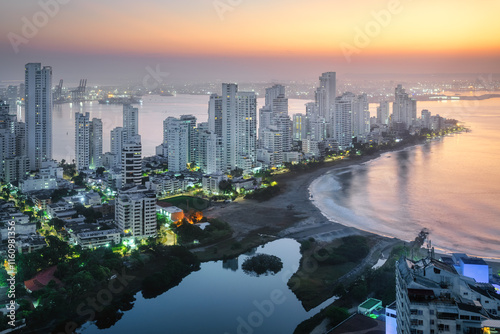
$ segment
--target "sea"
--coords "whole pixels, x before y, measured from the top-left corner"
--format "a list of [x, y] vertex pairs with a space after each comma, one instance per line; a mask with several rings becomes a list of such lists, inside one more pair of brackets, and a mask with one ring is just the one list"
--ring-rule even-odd
[[500, 147], [500, 99], [431, 102], [418, 101], [417, 110], [428, 109], [431, 113], [458, 120], [472, 131], [458, 133], [431, 140], [419, 145], [392, 152], [384, 153], [380, 157], [362, 164], [333, 170], [313, 181], [309, 189], [314, 203], [329, 220], [381, 235], [399, 238], [408, 241], [412, 241], [423, 228], [430, 232], [428, 245], [441, 252], [458, 252], [486, 258], [500, 259], [500, 155], [497, 151]]

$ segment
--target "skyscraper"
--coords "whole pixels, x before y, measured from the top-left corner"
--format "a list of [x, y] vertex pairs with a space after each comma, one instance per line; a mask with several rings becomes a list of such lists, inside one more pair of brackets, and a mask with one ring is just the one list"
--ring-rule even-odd
[[89, 113], [75, 113], [75, 144], [76, 166], [78, 170], [91, 169], [95, 169], [98, 167], [102, 166], [102, 121], [94, 117], [91, 122], [89, 119]]
[[427, 109], [423, 109], [421, 112], [422, 129], [423, 128], [431, 129], [431, 114]]
[[216, 94], [212, 94], [209, 101], [208, 118], [208, 130], [212, 133], [216, 134], [218, 137], [222, 137], [222, 101], [223, 103], [222, 97]]
[[25, 124], [21, 122], [17, 122], [17, 117], [9, 112], [9, 104], [0, 100], [0, 179], [6, 182], [13, 182], [25, 178], [29, 167], [28, 160], [26, 156], [26, 147]]
[[308, 126], [309, 121], [306, 115], [299, 113], [294, 115], [293, 116], [293, 121], [292, 136], [293, 140], [298, 141], [302, 141], [302, 140], [307, 138]]
[[208, 141], [211, 135], [210, 131], [208, 131], [208, 125], [207, 121], [202, 123], [199, 123], [195, 130], [194, 141], [195, 151], [194, 149], [195, 154], [194, 159], [195, 164], [199, 167], [201, 171], [206, 172], [207, 168], [207, 160], [208, 154], [207, 149]]
[[141, 185], [142, 181], [142, 146], [140, 140], [140, 136], [136, 135], [134, 140], [129, 141], [123, 145], [121, 154], [121, 158], [122, 188], [128, 188], [136, 186]]
[[172, 117], [168, 117], [164, 122], [163, 128], [165, 153], [168, 159], [168, 170], [174, 172], [178, 172], [186, 170], [189, 156], [189, 133], [190, 123], [183, 120]]
[[196, 151], [195, 142], [195, 138], [196, 122], [197, 120], [195, 116], [191, 115], [181, 115], [180, 120], [183, 122], [187, 124], [188, 134], [188, 151], [187, 162], [189, 163], [194, 162], [195, 158]]
[[123, 132], [123, 127], [117, 127], [110, 131], [110, 152], [112, 155], [114, 160], [113, 161], [113, 166], [118, 168], [121, 164], [121, 154], [123, 143], [123, 138], [122, 140]]
[[81, 170], [88, 169], [90, 164], [90, 126], [89, 113], [75, 113], [75, 157], [76, 169]]
[[365, 137], [370, 131], [370, 116], [368, 100], [366, 94], [362, 94], [355, 97], [353, 101], [352, 107], [352, 111], [351, 115], [352, 117], [351, 121], [352, 131], [352, 136], [359, 139]]
[[237, 166], [237, 138], [238, 140], [237, 131], [237, 105], [236, 96], [238, 89], [237, 84], [230, 84], [222, 83], [222, 134], [223, 156], [222, 164], [223, 164], [224, 171], [229, 171], [235, 169]]
[[266, 88], [265, 99], [265, 105], [269, 107], [272, 111], [273, 110], [275, 99], [279, 97], [280, 96], [284, 97], [285, 95], [285, 88], [283, 85], [277, 84], [269, 88]]
[[318, 99], [317, 103], [320, 109], [319, 114], [327, 119], [329, 119], [331, 107], [334, 102], [336, 95], [336, 72], [324, 72], [319, 78], [319, 86], [317, 90], [318, 95]]
[[[238, 92], [238, 88], [236, 84], [229, 84], [223, 83], [222, 88], [222, 151], [223, 155], [222, 160], [222, 165], [223, 171], [228, 171], [233, 170], [238, 167], [246, 171], [250, 169], [255, 161], [256, 139], [256, 94], [252, 92]], [[209, 118], [209, 124], [214, 124], [215, 120]], [[215, 102], [216, 98], [210, 98]], [[216, 115], [212, 112], [211, 116]]]
[[390, 113], [389, 102], [387, 101], [382, 101], [377, 108], [377, 123], [379, 124], [383, 124], [387, 125], [389, 122], [389, 117]]
[[18, 88], [17, 86], [9, 85], [7, 89], [7, 96], [8, 102], [10, 109], [10, 113], [14, 115], [17, 115], [17, 102], [18, 92]]
[[340, 96], [335, 99], [335, 118], [336, 120], [334, 130], [334, 138], [337, 142], [339, 146], [339, 149], [344, 150], [350, 147], [352, 143], [352, 127], [351, 123], [352, 119], [352, 109], [354, 101], [356, 97], [353, 93], [347, 92]]
[[218, 136], [214, 133], [210, 133], [207, 142], [207, 161], [206, 174], [216, 174], [221, 173], [223, 169], [222, 166], [223, 153], [222, 150], [223, 145], [222, 144], [222, 138]]
[[411, 98], [405, 91], [405, 89], [403, 89], [401, 84], [398, 84], [395, 90], [395, 101], [393, 105], [392, 123], [403, 123], [406, 130], [413, 125], [414, 121], [416, 121], [416, 100]]
[[131, 140], [134, 140], [134, 137], [139, 134], [138, 127], [138, 119], [139, 117], [138, 112], [138, 108], [135, 108], [131, 105], [124, 104], [123, 107], [123, 124], [122, 143], [125, 143]]
[[90, 169], [96, 169], [103, 165], [102, 159], [103, 153], [103, 125], [101, 119], [93, 118], [91, 122], [90, 137]]
[[28, 63], [25, 67], [25, 106], [27, 133], [27, 151], [31, 170], [36, 170], [40, 168], [42, 162], [52, 160], [52, 68], [48, 66], [41, 67], [41, 63]]

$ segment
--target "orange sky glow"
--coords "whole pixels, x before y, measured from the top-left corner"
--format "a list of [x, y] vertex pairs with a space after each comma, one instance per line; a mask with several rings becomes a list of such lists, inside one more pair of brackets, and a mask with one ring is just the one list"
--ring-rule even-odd
[[[60, 52], [69, 54], [98, 55], [224, 57], [270, 57], [274, 58], [327, 57], [345, 62], [347, 67], [352, 61], [375, 61], [386, 58], [409, 57], [414, 59], [425, 57], [455, 63], [457, 70], [464, 70], [463, 58], [470, 58], [469, 64], [479, 66], [480, 58], [498, 59], [500, 65], [500, 21], [496, 18], [500, 10], [500, 1], [486, 0], [481, 1], [421, 0], [360, 0], [348, 2], [335, 0], [276, 0], [271, 2], [262, 0], [200, 0], [180, 1], [150, 0], [141, 2], [125, 0], [96, 1], [66, 0], [67, 4], [60, 4], [57, 13], [38, 29], [37, 34], [19, 46], [19, 53], [26, 58], [37, 53]], [[32, 22], [35, 14], [43, 10], [36, 1], [16, 3], [8, 3], [9, 10], [0, 12], [0, 27], [5, 33], [0, 41], [3, 59], [14, 58], [8, 32], [22, 36], [23, 16]], [[498, 65], [492, 72], [500, 72]], [[0, 0], [6, 7], [7, 0]]]

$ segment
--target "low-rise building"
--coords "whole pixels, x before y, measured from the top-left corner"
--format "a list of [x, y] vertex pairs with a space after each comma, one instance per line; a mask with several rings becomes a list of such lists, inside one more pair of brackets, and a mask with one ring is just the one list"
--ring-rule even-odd
[[156, 211], [160, 213], [161, 214], [166, 216], [169, 221], [176, 222], [181, 220], [184, 218], [184, 214], [183, 210], [166, 202], [158, 201], [156, 205]]
[[69, 211], [73, 211], [72, 215], [73, 214], [77, 212], [73, 210], [73, 205], [70, 204], [66, 202], [59, 202], [57, 203], [49, 204], [46, 208], [47, 213], [50, 219], [54, 218], [58, 218], [58, 214], [63, 213]]
[[35, 206], [36, 207], [40, 210], [46, 211], [48, 205], [52, 203], [51, 196], [45, 192], [41, 192], [43, 193], [33, 194], [31, 198]]
[[19, 188], [22, 193], [27, 193], [36, 191], [47, 190], [53, 190], [58, 188], [57, 179], [56, 177], [49, 175], [45, 175], [37, 174], [39, 175], [29, 177], [28, 179], [19, 181]]
[[219, 183], [224, 180], [227, 180], [227, 176], [223, 174], [210, 174], [208, 175], [204, 175], [202, 179], [203, 190], [205, 191], [205, 192], [218, 194], [220, 191], [219, 187]]
[[84, 199], [85, 205], [90, 206], [96, 206], [101, 204], [101, 195], [95, 192], [89, 192], [85, 194]]
[[101, 230], [85, 232], [77, 233], [74, 237], [77, 244], [83, 248], [95, 248], [105, 246], [107, 247], [113, 244], [119, 244], [121, 239], [120, 235], [120, 231], [116, 229], [112, 229], [108, 230]]
[[254, 189], [257, 185], [257, 181], [255, 178], [251, 178], [247, 179], [240, 178], [232, 181], [232, 184], [237, 192], [239, 192], [243, 189], [244, 190], [249, 190]]

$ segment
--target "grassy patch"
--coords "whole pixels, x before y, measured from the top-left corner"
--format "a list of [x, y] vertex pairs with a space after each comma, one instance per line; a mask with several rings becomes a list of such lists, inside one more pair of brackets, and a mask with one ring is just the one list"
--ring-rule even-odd
[[178, 207], [186, 212], [192, 209], [196, 210], [201, 211], [209, 207], [209, 202], [203, 198], [188, 196], [177, 196], [171, 198], [163, 199], [160, 201], [170, 203], [173, 205]]

